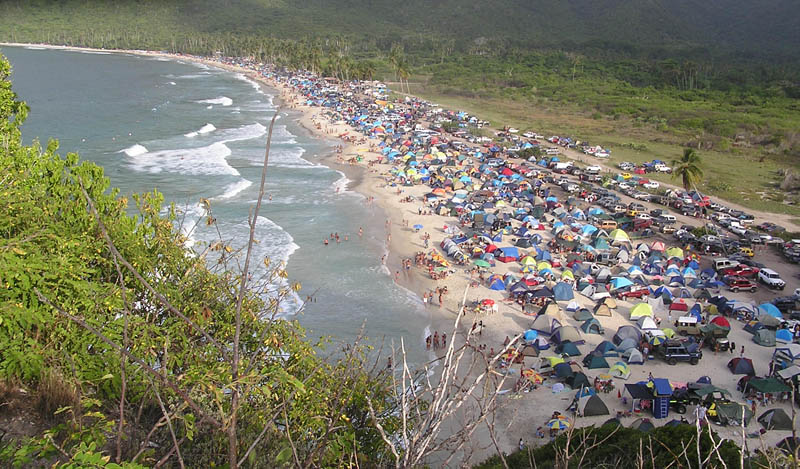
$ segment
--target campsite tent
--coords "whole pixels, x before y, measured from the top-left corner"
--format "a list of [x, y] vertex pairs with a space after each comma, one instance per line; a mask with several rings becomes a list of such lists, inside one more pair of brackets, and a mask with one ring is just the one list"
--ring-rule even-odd
[[626, 360], [628, 364], [644, 364], [644, 358], [641, 352], [636, 348], [631, 348], [623, 352], [623, 356]]
[[603, 356], [594, 352], [593, 352], [584, 357], [583, 362], [584, 366], [589, 369], [605, 368], [609, 368], [609, 364]]
[[647, 316], [653, 317], [653, 312], [652, 307], [647, 303], [639, 303], [633, 307], [630, 311], [630, 319], [635, 320], [640, 317]]
[[617, 377], [623, 379], [627, 379], [630, 375], [631, 371], [629, 366], [625, 363], [621, 361], [615, 362], [615, 364], [611, 366], [609, 372], [612, 376]]
[[604, 329], [596, 318], [591, 318], [582, 323], [580, 328], [583, 333], [590, 334], [597, 334], [601, 335], [604, 334]]
[[755, 376], [755, 373], [752, 361], [751, 359], [742, 357], [737, 357], [730, 360], [727, 365], [730, 371], [734, 374], [739, 374], [746, 375]]
[[574, 298], [573, 290], [571, 285], [564, 282], [560, 282], [555, 285], [553, 289], [555, 301], [568, 301]]
[[779, 408], [774, 409], [770, 409], [765, 412], [758, 418], [758, 422], [767, 430], [792, 430], [792, 420], [783, 409]]
[[543, 314], [538, 316], [533, 322], [530, 329], [540, 332], [544, 334], [551, 334], [556, 329], [562, 325], [559, 320], [552, 316]]
[[603, 415], [608, 415], [609, 411], [607, 406], [597, 394], [585, 396], [579, 398], [577, 408], [578, 414], [585, 417]]
[[601, 355], [605, 357], [618, 357], [619, 355], [618, 351], [614, 344], [606, 340], [605, 340], [596, 346], [593, 352], [594, 353]]
[[555, 329], [552, 333], [551, 340], [556, 343], [559, 343], [567, 341], [574, 342], [581, 342], [581, 338], [578, 329], [573, 326], [562, 326]]
[[594, 315], [597, 316], [605, 316], [609, 317], [613, 314], [611, 314], [611, 309], [605, 304], [601, 302], [596, 305], [594, 311]]
[[589, 310], [585, 308], [581, 308], [573, 314], [573, 318], [574, 320], [582, 322], [593, 318], [592, 314]]
[[571, 342], [567, 341], [561, 343], [554, 349], [555, 353], [563, 355], [574, 356], [578, 356], [581, 354], [577, 346]]
[[581, 389], [590, 385], [588, 377], [582, 372], [575, 372], [570, 376], [566, 378], [565, 382], [573, 389]]
[[757, 331], [756, 332], [753, 337], [753, 341], [758, 344], [762, 346], [769, 347], [774, 347], [776, 344], [776, 331], [764, 328]]
[[627, 338], [631, 338], [638, 343], [641, 339], [642, 334], [640, 330], [634, 326], [629, 325], [625, 325], [620, 327], [617, 331], [612, 340], [615, 345], [619, 345], [623, 340]]

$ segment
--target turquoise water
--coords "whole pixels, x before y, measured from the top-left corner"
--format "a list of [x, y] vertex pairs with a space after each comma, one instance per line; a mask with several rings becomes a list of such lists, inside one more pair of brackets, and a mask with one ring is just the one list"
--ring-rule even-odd
[[[14, 90], [32, 109], [23, 129], [24, 140], [58, 138], [61, 153], [78, 152], [82, 158], [102, 165], [112, 184], [126, 194], [158, 189], [184, 213], [184, 228], [198, 250], [219, 237], [201, 222], [195, 231], [188, 230], [202, 215], [199, 199], [209, 198], [224, 239], [235, 247], [243, 247], [247, 241], [249, 211], [255, 205], [268, 124], [277, 108], [273, 101], [276, 92], [234, 73], [202, 65], [142, 56], [14, 47], [3, 47], [0, 51], [12, 62]], [[410, 349], [412, 362], [419, 363], [427, 357], [421, 345], [431, 317], [417, 296], [395, 284], [382, 264], [385, 216], [378, 208], [366, 206], [361, 195], [344, 189], [348, 182], [342, 173], [318, 164], [319, 156], [331, 151], [331, 143], [314, 138], [296, 124], [292, 115], [282, 111], [276, 123], [266, 187], [273, 200], [264, 202], [258, 224], [254, 263], [263, 269], [263, 257], [287, 262], [290, 280], [302, 282], [303, 290], [284, 304], [284, 315], [295, 318], [308, 329], [311, 337], [326, 335], [351, 342], [366, 319], [366, 332], [374, 341], [404, 338]], [[324, 247], [321, 240], [333, 232], [349, 235], [349, 241]], [[297, 310], [309, 294], [316, 298], [298, 315]], [[356, 235], [360, 226], [365, 230], [362, 239]]]

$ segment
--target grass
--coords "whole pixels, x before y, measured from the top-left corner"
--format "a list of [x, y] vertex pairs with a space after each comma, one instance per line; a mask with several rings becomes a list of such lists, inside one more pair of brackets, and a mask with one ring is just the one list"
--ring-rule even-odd
[[[659, 159], [669, 162], [683, 153], [682, 134], [661, 132], [649, 125], [643, 125], [630, 119], [593, 118], [575, 106], [552, 103], [536, 105], [517, 100], [509, 100], [486, 96], [461, 96], [447, 93], [428, 84], [425, 75], [412, 79], [411, 92], [447, 108], [466, 111], [488, 121], [496, 128], [508, 125], [524, 130], [534, 130], [544, 135], [568, 135], [607, 147], [613, 151], [608, 163], [613, 166], [622, 161], [638, 163]], [[799, 162], [777, 157], [764, 157], [756, 150], [734, 149], [728, 152], [714, 151], [699, 151], [704, 163], [705, 182], [698, 188], [706, 193], [754, 210], [800, 216], [800, 206], [784, 203], [785, 199], [792, 200], [793, 196], [780, 190], [778, 170], [787, 167], [800, 168]], [[657, 181], [679, 185], [669, 174], [648, 175]], [[646, 149], [635, 150], [629, 146]]]

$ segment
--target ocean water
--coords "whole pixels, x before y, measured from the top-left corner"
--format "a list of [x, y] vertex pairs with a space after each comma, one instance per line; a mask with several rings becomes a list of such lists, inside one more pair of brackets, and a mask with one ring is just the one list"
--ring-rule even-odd
[[[209, 198], [223, 238], [237, 249], [245, 246], [248, 234], [248, 213], [256, 204], [268, 124], [276, 110], [275, 91], [234, 73], [203, 65], [125, 54], [104, 54], [5, 46], [0, 51], [11, 61], [13, 88], [32, 110], [22, 130], [26, 144], [38, 138], [44, 146], [50, 137], [59, 139], [61, 153], [78, 152], [82, 158], [102, 165], [112, 184], [127, 194], [158, 189], [182, 211], [185, 229], [195, 250], [219, 238], [216, 232], [201, 222], [195, 230], [188, 229], [203, 215], [199, 199]], [[272, 198], [263, 204], [257, 224], [253, 264], [263, 269], [263, 258], [286, 262], [291, 281], [299, 281], [304, 288], [282, 306], [284, 316], [297, 319], [307, 329], [310, 337], [333, 336], [336, 341], [353, 341], [365, 320], [366, 334], [376, 344], [405, 339], [412, 363], [420, 363], [429, 358], [424, 350], [424, 336], [431, 318], [416, 295], [394, 283], [382, 265], [385, 215], [376, 207], [367, 207], [359, 194], [346, 190], [347, 181], [343, 174], [318, 163], [319, 156], [331, 151], [331, 143], [312, 137], [297, 125], [291, 112], [281, 111], [275, 126], [266, 187]], [[321, 241], [333, 232], [349, 236], [349, 241], [324, 246]], [[360, 226], [365, 230], [362, 239], [357, 234]]]

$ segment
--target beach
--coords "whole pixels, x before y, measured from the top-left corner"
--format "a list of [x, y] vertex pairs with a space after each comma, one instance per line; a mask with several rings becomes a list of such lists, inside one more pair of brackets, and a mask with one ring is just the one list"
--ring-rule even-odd
[[[419, 253], [444, 252], [438, 247], [444, 239], [453, 236], [444, 229], [459, 224], [457, 217], [431, 213], [434, 206], [424, 201], [431, 188], [423, 184], [397, 185], [389, 172], [392, 167], [375, 147], [379, 139], [367, 139], [343, 121], [331, 122], [324, 108], [305, 104], [305, 97], [298, 95], [295, 87], [248, 69], [210, 59], [137, 51], [124, 52], [194, 61], [245, 75], [280, 92], [282, 107], [310, 133], [341, 146], [341, 150], [322, 156], [319, 163], [343, 172], [350, 182], [347, 188], [364, 194], [366, 204], [375, 204], [387, 216], [387, 220], [365, 220], [365, 223], [383, 223], [386, 228], [386, 243], [389, 254], [385, 260], [386, 274], [422, 298], [428, 293], [434, 294], [427, 308], [431, 316], [431, 332], [445, 333], [460, 346], [465, 340], [476, 321], [482, 321], [481, 334], [469, 338], [472, 352], [488, 358], [501, 350], [507, 337], [516, 337], [531, 327], [533, 316], [524, 313], [517, 303], [509, 301], [506, 290], [491, 290], [465, 267], [449, 263], [446, 278], [433, 280], [427, 268], [412, 262]], [[497, 445], [504, 453], [517, 449], [520, 440], [531, 446], [549, 441], [535, 436], [537, 428], [544, 425], [555, 410], [566, 414], [575, 393], [571, 391], [552, 392], [552, 379], [531, 392], [514, 392], [514, 386], [521, 374], [522, 364], [512, 364], [500, 371], [508, 375], [495, 420]], [[614, 389], [601, 395], [611, 415], [578, 418], [576, 426], [599, 424], [620, 412], [624, 426], [648, 414], [641, 412], [626, 415], [633, 407], [631, 399], [624, 399], [624, 384], [648, 379], [650, 374], [676, 382], [685, 382], [706, 375], [716, 385], [735, 392], [739, 376], [731, 374], [726, 365], [731, 358], [739, 356], [738, 346], [734, 352], [716, 353], [705, 349], [702, 365], [697, 367], [686, 364], [670, 365], [660, 360], [649, 360], [642, 366], [631, 366], [631, 374], [626, 380], [613, 378]], [[619, 327], [629, 325], [628, 311], [635, 303], [621, 300], [611, 316], [598, 318], [606, 332], [602, 335], [584, 334], [586, 351], [610, 338]], [[737, 324], [731, 329], [730, 340], [740, 346], [745, 345], [745, 355], [753, 360], [759, 374], [766, 373], [765, 367], [771, 360], [772, 350], [753, 343], [750, 336]], [[488, 299], [498, 306], [496, 312], [480, 314], [468, 311], [459, 330], [453, 331], [453, 322], [461, 310], [465, 290], [468, 304]], [[485, 428], [481, 427], [472, 440], [471, 463], [476, 463], [497, 452], [486, 436]], [[509, 274], [520, 276], [520, 265], [515, 262], [498, 262], [490, 273], [502, 276]], [[741, 428], [715, 426], [720, 434], [741, 444]], [[789, 434], [784, 431], [769, 431], [763, 437], [765, 443], [772, 445]], [[556, 315], [562, 324], [579, 325], [565, 309], [566, 300]], [[786, 268], [787, 291], [798, 287], [794, 268]], [[592, 309], [596, 303], [575, 291], [574, 300], [579, 306]], [[552, 223], [547, 221], [545, 229], [537, 230], [545, 242], [553, 240]], [[656, 311], [656, 316], [665, 324], [676, 318], [667, 311]], [[759, 253], [772, 264], [783, 264], [773, 252]], [[576, 152], [568, 152], [568, 157], [595, 162]], [[748, 433], [759, 427], [754, 418], [747, 429]], [[426, 343], [421, 342], [405, 345], [424, 349]], [[769, 405], [791, 411], [787, 403]], [[733, 293], [734, 298], [746, 300], [749, 295]], [[759, 292], [759, 302], [768, 299], [766, 292]], [[530, 367], [535, 359], [526, 358], [524, 368]], [[440, 297], [435, 292], [445, 287], [448, 292]], [[555, 194], [562, 200], [568, 195], [556, 190]], [[775, 219], [772, 215], [758, 214], [761, 219]], [[585, 371], [592, 377], [603, 371]], [[681, 222], [690, 222], [689, 217], [679, 217]], [[685, 416], [691, 421], [695, 421], [690, 411]], [[412, 259], [410, 268], [404, 263]], [[617, 358], [607, 358], [612, 364]], [[754, 440], [749, 446], [758, 446]]]

